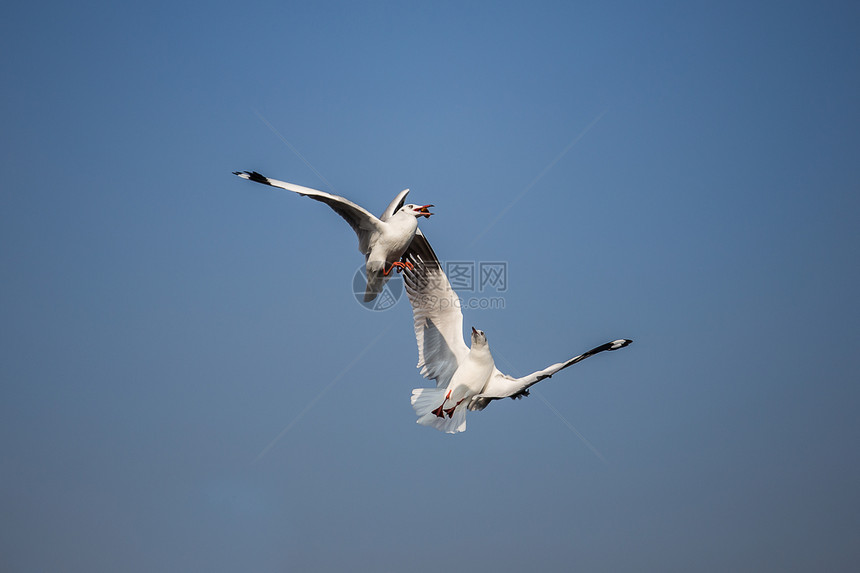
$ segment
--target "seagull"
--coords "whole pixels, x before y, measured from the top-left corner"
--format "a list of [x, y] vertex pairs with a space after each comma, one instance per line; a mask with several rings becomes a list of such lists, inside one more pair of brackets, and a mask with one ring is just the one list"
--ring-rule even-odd
[[369, 302], [375, 299], [382, 290], [391, 273], [396, 268], [398, 273], [412, 264], [400, 260], [417, 231], [417, 219], [421, 217], [429, 218], [433, 213], [428, 210], [433, 204], [424, 205], [404, 204], [409, 189], [402, 190], [391, 202], [381, 216], [377, 218], [364, 208], [342, 197], [306, 187], [269, 178], [255, 171], [238, 171], [233, 173], [241, 178], [279, 188], [288, 190], [326, 204], [347, 221], [358, 236], [359, 251], [366, 256], [366, 267], [367, 285], [363, 302]]
[[600, 352], [617, 350], [633, 343], [630, 339], [613, 340], [572, 358], [519, 378], [505, 375], [496, 368], [485, 333], [472, 326], [469, 348], [463, 338], [463, 319], [459, 299], [453, 290], [425, 236], [418, 232], [403, 258], [412, 265], [403, 271], [404, 282], [413, 312], [414, 328], [419, 352], [418, 367], [425, 378], [436, 380], [437, 388], [417, 388], [412, 391], [411, 403], [418, 417], [417, 423], [435, 428], [446, 433], [454, 433], [466, 431], [466, 410], [482, 410], [492, 401], [507, 398], [518, 399], [529, 395], [529, 387], [566, 368]]

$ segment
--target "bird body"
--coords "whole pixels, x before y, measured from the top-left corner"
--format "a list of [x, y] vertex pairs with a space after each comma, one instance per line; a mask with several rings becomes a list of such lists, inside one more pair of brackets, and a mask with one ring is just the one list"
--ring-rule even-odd
[[418, 417], [418, 424], [431, 426], [448, 433], [465, 432], [465, 414], [473, 397], [481, 393], [488, 383], [495, 369], [495, 364], [484, 334], [473, 328], [471, 346], [461, 359], [447, 384], [436, 388], [419, 388], [414, 390], [411, 401]]
[[367, 287], [365, 297], [365, 302], [372, 300], [381, 290], [387, 280], [393, 264], [399, 261], [411, 242], [418, 228], [417, 218], [402, 207], [392, 216], [379, 227], [378, 232], [373, 234], [369, 241], [365, 264], [367, 280]]
[[452, 393], [449, 400], [457, 405], [464, 400], [482, 392], [487, 385], [495, 368], [494, 361], [485, 337], [480, 332], [479, 341], [475, 341], [474, 334], [469, 352], [454, 374], [448, 386]]

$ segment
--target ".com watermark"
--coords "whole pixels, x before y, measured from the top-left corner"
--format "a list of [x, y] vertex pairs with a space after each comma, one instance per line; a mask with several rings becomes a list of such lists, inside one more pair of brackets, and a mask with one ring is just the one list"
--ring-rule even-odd
[[423, 308], [437, 308], [441, 311], [450, 308], [454, 308], [472, 310], [505, 309], [505, 298], [499, 296], [493, 297], [483, 296], [485, 297], [453, 298], [455, 299], [442, 298], [431, 295], [419, 295], [416, 302]]
[[[423, 304], [439, 305], [440, 310], [454, 306], [458, 308], [472, 310], [496, 310], [505, 308], [505, 297], [491, 295], [507, 292], [508, 286], [508, 263], [503, 261], [448, 261], [443, 264], [443, 269], [452, 288], [457, 294], [466, 292], [477, 293], [481, 295], [463, 298], [430, 300], [424, 300]], [[395, 306], [405, 294], [402, 277], [393, 273], [378, 296], [368, 303], [364, 301], [366, 286], [366, 272], [363, 265], [355, 271], [352, 283], [355, 300], [363, 307], [373, 311], [385, 311]]]

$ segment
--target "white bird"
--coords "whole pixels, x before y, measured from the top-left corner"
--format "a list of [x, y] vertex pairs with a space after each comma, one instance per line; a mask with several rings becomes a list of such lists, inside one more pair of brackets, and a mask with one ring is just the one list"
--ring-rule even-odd
[[413, 238], [417, 230], [417, 219], [422, 216], [428, 218], [433, 214], [428, 209], [432, 204], [420, 206], [412, 204], [403, 204], [410, 189], [402, 190], [388, 206], [379, 219], [360, 206], [342, 197], [317, 190], [269, 178], [255, 171], [237, 172], [233, 173], [242, 178], [271, 186], [288, 190], [326, 204], [348, 222], [358, 236], [359, 251], [366, 256], [367, 287], [364, 297], [365, 302], [372, 301], [381, 292], [393, 269], [397, 268], [398, 272], [412, 264], [400, 260]]
[[471, 327], [471, 347], [467, 347], [463, 337], [463, 319], [459, 299], [453, 290], [426, 238], [419, 231], [403, 258], [413, 266], [405, 269], [403, 274], [407, 292], [413, 311], [414, 327], [419, 353], [418, 367], [425, 378], [436, 380], [437, 388], [418, 388], [412, 391], [411, 401], [418, 418], [417, 422], [451, 434], [466, 430], [466, 410], [483, 410], [491, 401], [509, 397], [515, 399], [527, 396], [529, 387], [582, 360], [601, 352], [620, 349], [632, 343], [630, 339], [620, 339], [605, 343], [573, 358], [519, 378], [515, 378], [502, 373], [496, 367], [484, 332]]

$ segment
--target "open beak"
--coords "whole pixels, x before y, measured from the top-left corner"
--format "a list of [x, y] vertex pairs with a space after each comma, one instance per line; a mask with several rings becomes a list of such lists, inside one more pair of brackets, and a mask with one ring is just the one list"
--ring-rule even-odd
[[474, 335], [477, 335], [477, 330], [473, 327], [471, 327], [472, 331], [473, 336]]
[[429, 218], [433, 213], [429, 212], [428, 208], [435, 206], [431, 204], [426, 205], [422, 206], [419, 209], [420, 215], [418, 216], [423, 216], [427, 218]]

